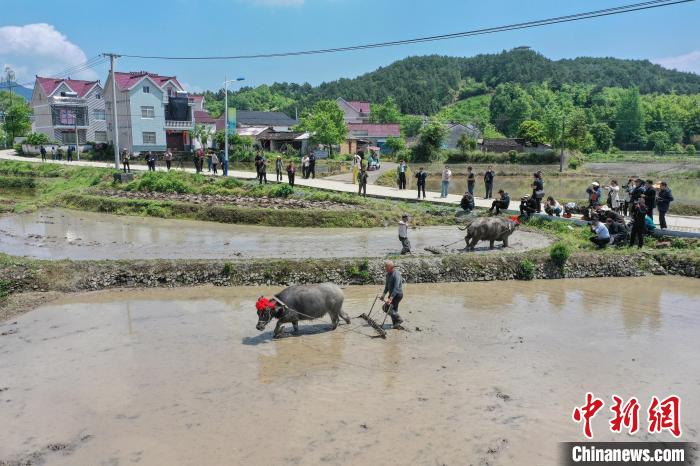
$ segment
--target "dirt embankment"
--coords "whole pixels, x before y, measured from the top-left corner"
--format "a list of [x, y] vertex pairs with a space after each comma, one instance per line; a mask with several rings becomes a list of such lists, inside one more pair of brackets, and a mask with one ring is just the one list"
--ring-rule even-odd
[[287, 209], [313, 209], [336, 210], [361, 210], [364, 206], [353, 204], [348, 204], [330, 201], [319, 201], [273, 197], [232, 196], [224, 195], [194, 194], [163, 193], [114, 190], [102, 190], [90, 194], [127, 199], [134, 199], [182, 202], [207, 205], [219, 205], [224, 204], [250, 208]]
[[[116, 288], [173, 287], [203, 285], [228, 286], [257, 285], [284, 285], [306, 283], [334, 282], [343, 285], [384, 283], [383, 259], [251, 260], [224, 261], [218, 260], [81, 261], [26, 261], [22, 259], [14, 259], [0, 268], [0, 282], [4, 296], [22, 292], [70, 292]], [[650, 275], [676, 275], [700, 278], [700, 258], [695, 254], [655, 251], [632, 254], [609, 254], [581, 253], [572, 255], [562, 268], [553, 263], [546, 252], [494, 255], [452, 255], [424, 258], [399, 258], [396, 262], [406, 280], [412, 283], [466, 282], [525, 279], [533, 278], [544, 279], [639, 276]], [[0, 321], [31, 307], [15, 303], [13, 312], [6, 311], [7, 301], [0, 301]], [[523, 263], [526, 259], [534, 266], [531, 274], [523, 275]]]

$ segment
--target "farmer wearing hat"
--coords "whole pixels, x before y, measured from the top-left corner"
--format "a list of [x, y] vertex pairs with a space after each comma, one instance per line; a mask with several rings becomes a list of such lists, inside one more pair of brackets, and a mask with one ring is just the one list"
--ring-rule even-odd
[[411, 247], [410, 243], [408, 239], [408, 226], [409, 218], [408, 214], [403, 214], [400, 222], [399, 220], [399, 239], [402, 245], [401, 255], [411, 254]]
[[602, 191], [600, 188], [600, 184], [595, 180], [591, 185], [586, 191], [588, 195], [589, 201], [589, 208], [594, 208], [600, 205], [600, 200], [602, 196]]

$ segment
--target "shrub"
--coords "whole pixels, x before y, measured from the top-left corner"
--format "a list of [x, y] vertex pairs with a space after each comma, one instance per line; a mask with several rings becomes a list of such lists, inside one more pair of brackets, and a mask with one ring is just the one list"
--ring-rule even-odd
[[277, 186], [269, 193], [273, 197], [283, 198], [287, 198], [294, 193], [294, 189], [290, 185], [286, 184], [281, 185]]
[[49, 143], [49, 139], [47, 135], [43, 133], [32, 133], [27, 136], [25, 141], [27, 144], [36, 145], [48, 144]]
[[671, 241], [671, 247], [675, 249], [685, 249], [689, 248], [689, 244], [687, 242], [680, 238], [673, 238]]
[[153, 217], [165, 218], [169, 216], [168, 210], [158, 205], [154, 204], [150, 204], [146, 206], [144, 213], [148, 216]]
[[696, 154], [696, 149], [694, 145], [693, 144], [689, 144], [685, 147], [685, 151], [687, 155], [691, 156], [695, 156]]
[[189, 192], [189, 188], [187, 184], [177, 172], [147, 172], [141, 176], [138, 180], [131, 183], [127, 186], [127, 190], [147, 192], [172, 193], [178, 193], [180, 194]]
[[557, 243], [553, 245], [550, 251], [550, 258], [554, 264], [561, 268], [565, 265], [571, 253], [570, 248], [565, 244], [561, 243]]
[[524, 280], [532, 280], [535, 275], [535, 265], [531, 261], [527, 259], [523, 259], [519, 264], [517, 274], [517, 278]]
[[230, 263], [226, 263], [223, 268], [222, 273], [224, 276], [229, 277], [231, 276], [234, 269], [233, 265]]

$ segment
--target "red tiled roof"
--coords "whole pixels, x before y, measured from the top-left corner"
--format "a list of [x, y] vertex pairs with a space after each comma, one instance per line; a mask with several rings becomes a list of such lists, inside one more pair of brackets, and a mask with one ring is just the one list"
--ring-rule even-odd
[[206, 111], [199, 111], [195, 110], [194, 113], [195, 122], [197, 123], [206, 124], [216, 124], [216, 120]]
[[91, 81], [68, 79], [62, 79], [47, 77], [42, 77], [36, 76], [37, 81], [47, 95], [49, 95], [59, 87], [61, 83], [65, 83], [69, 88], [76, 92], [79, 97], [84, 97], [95, 84], [99, 84], [99, 81]]
[[363, 113], [370, 113], [370, 104], [369, 102], [359, 101], [349, 101], [348, 104], [355, 108], [358, 112]]
[[351, 133], [355, 131], [367, 132], [367, 137], [387, 137], [391, 136], [396, 137], [400, 136], [400, 124], [369, 124], [349, 123], [348, 128]]
[[173, 81], [179, 88], [183, 89], [175, 76], [162, 76], [157, 74], [144, 71], [140, 71], [138, 72], [115, 72], [115, 77], [118, 87], [122, 90], [127, 90], [132, 88], [143, 78], [147, 76], [151, 79], [161, 88], [169, 81]]

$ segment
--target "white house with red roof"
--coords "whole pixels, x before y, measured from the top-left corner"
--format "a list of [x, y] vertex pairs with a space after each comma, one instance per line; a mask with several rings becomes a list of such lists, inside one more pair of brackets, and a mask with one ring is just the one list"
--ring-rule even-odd
[[[174, 150], [188, 150], [191, 146], [189, 132], [195, 128], [194, 108], [197, 104], [193, 99], [191, 100], [175, 76], [164, 76], [144, 71], [136, 72], [115, 72], [116, 90], [117, 125], [119, 136], [119, 146], [133, 152], [163, 151], [167, 148]], [[109, 141], [113, 140], [112, 78], [110, 73], [105, 85], [105, 100]]]
[[90, 81], [36, 76], [31, 102], [31, 106], [34, 114], [33, 131], [47, 135], [51, 141], [57, 141], [62, 144], [75, 144], [77, 131], [79, 143], [84, 144], [88, 142], [107, 142], [107, 130], [103, 89], [99, 81]]
[[371, 110], [369, 102], [361, 101], [347, 101], [342, 98], [337, 98], [336, 101], [338, 105], [344, 113], [344, 117], [346, 124], [351, 124], [369, 123]]

